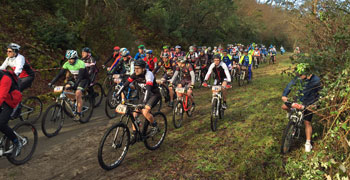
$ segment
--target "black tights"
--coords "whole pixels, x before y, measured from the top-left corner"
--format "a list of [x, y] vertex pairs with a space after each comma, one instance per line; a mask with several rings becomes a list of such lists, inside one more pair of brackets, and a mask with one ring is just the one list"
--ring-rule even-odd
[[7, 103], [6, 105], [5, 101], [1, 107], [0, 118], [0, 131], [6, 135], [11, 141], [13, 141], [18, 138], [17, 137], [12, 129], [8, 126], [8, 122], [10, 119], [11, 113], [13, 112], [13, 108], [11, 108]]

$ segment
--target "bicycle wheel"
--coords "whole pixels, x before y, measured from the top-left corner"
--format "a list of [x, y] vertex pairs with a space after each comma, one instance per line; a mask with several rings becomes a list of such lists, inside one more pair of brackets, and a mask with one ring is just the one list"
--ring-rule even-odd
[[115, 82], [112, 82], [110, 76], [112, 75], [107, 75], [105, 79], [104, 80], [103, 85], [102, 83], [102, 88], [104, 91], [104, 96], [107, 96], [108, 95], [108, 91], [113, 84]]
[[294, 122], [290, 120], [285, 130], [284, 131], [282, 138], [281, 153], [284, 154], [288, 153], [290, 150], [291, 145], [293, 144], [293, 140], [296, 132], [297, 131], [297, 127], [296, 127]]
[[113, 86], [108, 90], [108, 94], [106, 98], [105, 105], [105, 112], [108, 118], [111, 119], [116, 117], [117, 115], [116, 111], [115, 110], [118, 104], [120, 104], [121, 100], [121, 98], [119, 95], [117, 98], [116, 93], [119, 90]]
[[[15, 165], [21, 165], [29, 161], [35, 151], [37, 145], [38, 139], [38, 135], [35, 126], [28, 122], [20, 122], [12, 129], [19, 135], [18, 138], [22, 142], [23, 146], [19, 155], [20, 156], [14, 157], [14, 158], [9, 155], [7, 157], [8, 161]], [[5, 151], [7, 151], [13, 148], [13, 143], [7, 138], [6, 142], [5, 143]]]
[[184, 109], [182, 103], [182, 101], [178, 101], [174, 104], [177, 106], [174, 106], [173, 111], [173, 123], [175, 128], [180, 128], [182, 125], [183, 117], [184, 113]]
[[29, 97], [22, 102], [22, 106], [20, 119], [23, 121], [27, 121], [34, 124], [40, 118], [42, 113], [43, 107], [42, 101], [37, 97], [31, 96], [33, 97]]
[[217, 99], [214, 99], [212, 103], [211, 119], [211, 129], [214, 133], [217, 129], [217, 122], [218, 118], [217, 109]]
[[63, 115], [62, 106], [59, 104], [54, 104], [50, 106], [49, 106], [45, 112], [42, 119], [42, 123], [41, 125], [43, 134], [49, 138], [57, 135], [61, 129], [63, 125], [64, 119]]
[[187, 111], [186, 112], [186, 113], [188, 117], [192, 117], [193, 113], [195, 109], [195, 105], [193, 105], [191, 100], [189, 99], [188, 98], [187, 106], [191, 106], [191, 108]]
[[81, 113], [82, 111], [81, 117], [79, 121], [81, 123], [85, 123], [89, 122], [90, 119], [93, 113], [94, 106], [94, 102], [93, 98], [87, 95], [86, 95], [84, 96], [83, 97], [83, 102], [82, 109]]
[[127, 153], [129, 146], [130, 138], [130, 134], [129, 130], [125, 124], [120, 122], [121, 123], [116, 124], [109, 128], [103, 136], [100, 142], [98, 150], [98, 161], [101, 167], [106, 170], [111, 170], [119, 166], [124, 159]]
[[96, 83], [92, 86], [93, 90], [94, 106], [94, 107], [98, 107], [101, 103], [103, 99], [104, 93], [103, 89], [101, 84], [97, 83]]
[[144, 143], [146, 148], [150, 150], [154, 150], [158, 149], [164, 140], [167, 132], [167, 120], [165, 115], [161, 112], [157, 112], [153, 114], [154, 120], [155, 121], [157, 122], [158, 132], [154, 135], [152, 137], [151, 132], [151, 126], [149, 122], [149, 121], [146, 120], [145, 123], [143, 130], [143, 135], [145, 138]]
[[241, 86], [244, 84], [244, 76], [243, 72], [240, 72], [238, 78], [238, 85]]

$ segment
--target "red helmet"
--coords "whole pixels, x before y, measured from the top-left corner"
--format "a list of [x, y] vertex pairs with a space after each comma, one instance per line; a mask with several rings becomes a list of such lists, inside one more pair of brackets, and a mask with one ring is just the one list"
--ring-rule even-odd
[[119, 51], [120, 49], [120, 47], [118, 46], [116, 46], [112, 49], [115, 50]]

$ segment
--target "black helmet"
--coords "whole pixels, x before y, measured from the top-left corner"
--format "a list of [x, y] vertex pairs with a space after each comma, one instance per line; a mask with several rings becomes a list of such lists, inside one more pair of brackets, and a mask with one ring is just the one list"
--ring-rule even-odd
[[140, 66], [141, 68], [145, 68], [146, 66], [146, 62], [143, 60], [136, 60], [134, 64], [134, 66]]
[[91, 49], [88, 47], [84, 47], [82, 50], [82, 52], [84, 52], [91, 53]]

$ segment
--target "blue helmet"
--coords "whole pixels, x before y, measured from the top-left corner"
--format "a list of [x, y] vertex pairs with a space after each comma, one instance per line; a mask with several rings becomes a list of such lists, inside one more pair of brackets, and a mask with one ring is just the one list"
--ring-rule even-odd
[[76, 51], [74, 50], [67, 50], [66, 53], [65, 57], [68, 59], [77, 59], [78, 57], [78, 55]]

